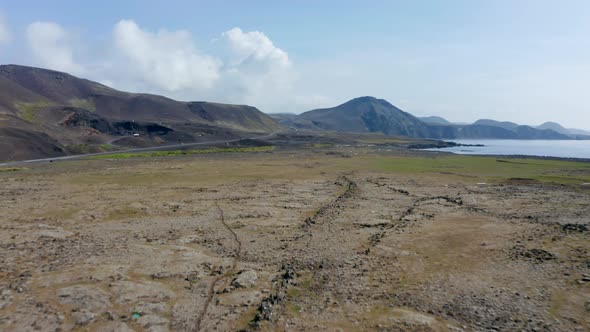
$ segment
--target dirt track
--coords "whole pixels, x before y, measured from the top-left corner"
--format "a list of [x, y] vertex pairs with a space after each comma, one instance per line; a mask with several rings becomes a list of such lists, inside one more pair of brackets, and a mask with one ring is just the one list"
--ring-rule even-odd
[[392, 172], [365, 166], [376, 153], [360, 149], [341, 153], [279, 151], [272, 153], [202, 156], [179, 158], [63, 162], [0, 175], [0, 228], [0, 330], [91, 330], [95, 331], [238, 330], [371, 330], [450, 331], [471, 330], [582, 331], [590, 329], [590, 205], [590, 190], [579, 186], [515, 180], [481, 184], [479, 179], [455, 174]]

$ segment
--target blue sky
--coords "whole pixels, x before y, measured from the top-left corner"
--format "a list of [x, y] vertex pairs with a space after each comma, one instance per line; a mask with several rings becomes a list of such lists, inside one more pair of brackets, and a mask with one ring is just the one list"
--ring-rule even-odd
[[251, 104], [267, 112], [302, 112], [312, 108], [333, 106], [360, 95], [371, 95], [382, 98], [415, 115], [439, 115], [455, 121], [473, 121], [479, 118], [492, 118], [528, 124], [557, 121], [569, 127], [590, 128], [590, 109], [588, 101], [590, 82], [590, 1], [584, 1], [366, 1], [102, 1], [91, 6], [79, 1], [5, 1], [0, 4], [0, 63], [17, 63], [63, 70], [125, 90], [157, 93], [184, 100], [207, 100]]

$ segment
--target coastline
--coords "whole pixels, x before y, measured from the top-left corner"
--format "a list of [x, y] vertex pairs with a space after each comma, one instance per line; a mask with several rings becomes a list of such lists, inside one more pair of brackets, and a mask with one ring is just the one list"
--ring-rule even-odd
[[[489, 139], [482, 140], [476, 139], [472, 140], [441, 141], [431, 144], [419, 144], [417, 145], [408, 147], [415, 150], [450, 153], [456, 155], [488, 156], [492, 156], [500, 158], [528, 158], [550, 160], [564, 160], [586, 162], [590, 162], [590, 151], [585, 144], [574, 143], [574, 146], [565, 142], [579, 142], [581, 141], [561, 140], [511, 140]], [[457, 151], [462, 147], [475, 147], [484, 149], [475, 149], [468, 151]], [[559, 142], [564, 142], [562, 146]], [[469, 144], [471, 142], [475, 144]]]

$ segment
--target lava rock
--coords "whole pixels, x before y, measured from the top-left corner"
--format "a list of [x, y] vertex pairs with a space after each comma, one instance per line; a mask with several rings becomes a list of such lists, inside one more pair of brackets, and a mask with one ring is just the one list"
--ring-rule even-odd
[[253, 287], [256, 283], [258, 277], [256, 272], [251, 270], [244, 270], [232, 281], [231, 285], [237, 288], [248, 288]]

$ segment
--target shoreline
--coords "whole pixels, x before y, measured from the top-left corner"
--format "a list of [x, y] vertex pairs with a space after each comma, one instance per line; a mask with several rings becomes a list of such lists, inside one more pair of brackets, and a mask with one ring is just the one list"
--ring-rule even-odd
[[[516, 154], [496, 154], [474, 153], [462, 153], [454, 151], [445, 150], [445, 149], [461, 147], [486, 147], [486, 144], [467, 144], [450, 141], [441, 140], [431, 144], [419, 144], [407, 147], [410, 149], [434, 152], [438, 152], [449, 153], [454, 155], [475, 156], [488, 156], [504, 158], [527, 158], [549, 160], [575, 161], [582, 162], [590, 162], [590, 157], [571, 157], [549, 156], [538, 155]], [[481, 140], [473, 139], [474, 143], [483, 141]], [[506, 140], [498, 139], [496, 141], [504, 141]], [[532, 141], [539, 141], [537, 140], [529, 140]]]
[[510, 159], [530, 159], [547, 160], [564, 161], [581, 162], [590, 163], [590, 158], [563, 157], [549, 156], [528, 155], [516, 154], [512, 155], [500, 154], [463, 154], [449, 151], [445, 151], [439, 150], [437, 151], [425, 149], [411, 149], [413, 150], [427, 152], [448, 154], [460, 156], [467, 156], [488, 157], [492, 157]]

